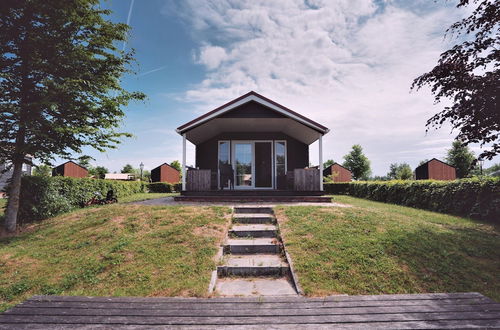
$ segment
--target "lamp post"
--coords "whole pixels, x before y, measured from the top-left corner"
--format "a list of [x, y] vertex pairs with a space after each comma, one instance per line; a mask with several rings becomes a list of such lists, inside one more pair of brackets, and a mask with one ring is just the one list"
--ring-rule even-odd
[[141, 162], [139, 166], [140, 168], [140, 180], [142, 181], [143, 178], [143, 174], [144, 164]]

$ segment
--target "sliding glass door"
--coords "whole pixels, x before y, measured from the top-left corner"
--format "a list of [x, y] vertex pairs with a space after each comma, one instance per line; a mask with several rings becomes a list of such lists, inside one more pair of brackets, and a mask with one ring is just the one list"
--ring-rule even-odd
[[233, 160], [235, 176], [235, 188], [254, 188], [254, 150], [252, 142], [233, 142]]

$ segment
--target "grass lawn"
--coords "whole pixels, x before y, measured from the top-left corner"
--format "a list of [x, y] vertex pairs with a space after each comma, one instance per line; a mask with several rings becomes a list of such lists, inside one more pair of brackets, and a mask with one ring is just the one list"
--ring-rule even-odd
[[300, 284], [307, 295], [314, 296], [337, 294], [424, 293], [429, 292], [458, 292], [477, 291], [500, 302], [500, 226], [489, 223], [482, 223], [463, 218], [394, 205], [381, 203], [345, 196], [334, 196], [334, 201], [353, 205], [349, 208], [305, 206], [281, 207], [277, 208], [281, 232], [288, 251], [291, 256]]
[[162, 206], [116, 205], [117, 204], [78, 210], [26, 227], [23, 233], [17, 237], [0, 239], [0, 312], [34, 294], [141, 296], [207, 296], [211, 273], [216, 265], [214, 257], [230, 222], [228, 208], [218, 207]]

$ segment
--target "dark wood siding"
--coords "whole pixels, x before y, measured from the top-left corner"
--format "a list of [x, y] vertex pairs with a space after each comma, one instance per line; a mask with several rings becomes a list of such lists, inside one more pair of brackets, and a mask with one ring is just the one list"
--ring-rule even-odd
[[335, 163], [324, 170], [323, 175], [326, 176], [331, 175], [334, 182], [348, 182], [352, 181], [352, 173], [347, 169], [340, 165]]
[[424, 180], [428, 179], [439, 180], [456, 180], [456, 171], [454, 167], [447, 164], [436, 159], [432, 159], [432, 160], [420, 166], [415, 169], [415, 178], [418, 180]]
[[180, 175], [179, 171], [172, 167], [166, 164], [162, 164], [151, 171], [151, 181], [154, 182], [165, 182], [175, 184], [175, 183], [179, 183], [180, 179]]
[[285, 116], [279, 113], [256, 102], [251, 101], [233, 109], [222, 115], [218, 118], [285, 118]]
[[252, 133], [227, 133], [219, 135], [203, 143], [196, 146], [196, 167], [200, 169], [210, 169], [216, 172], [217, 168], [218, 148], [218, 141], [223, 140], [286, 140], [287, 144], [287, 170], [292, 171], [296, 168], [306, 168], [309, 164], [309, 147], [308, 145], [286, 135], [282, 133], [264, 133], [260, 132]]
[[55, 176], [76, 177], [74, 178], [84, 178], [88, 176], [88, 172], [86, 169], [79, 165], [73, 162], [69, 161], [54, 168], [53, 171], [52, 175]]

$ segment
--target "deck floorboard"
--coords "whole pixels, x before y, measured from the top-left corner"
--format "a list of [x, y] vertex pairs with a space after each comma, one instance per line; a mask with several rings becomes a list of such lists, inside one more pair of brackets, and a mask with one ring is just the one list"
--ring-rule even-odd
[[323, 298], [287, 297], [241, 298], [148, 298], [114, 297], [50, 296], [35, 296], [0, 315], [0, 329], [65, 329], [70, 328], [77, 329], [121, 328], [126, 329], [165, 328], [254, 329], [265, 327], [270, 329], [337, 328], [343, 329], [372, 328], [500, 328], [500, 304], [478, 293], [458, 293], [454, 294], [414, 294], [363, 296], [335, 296]]

